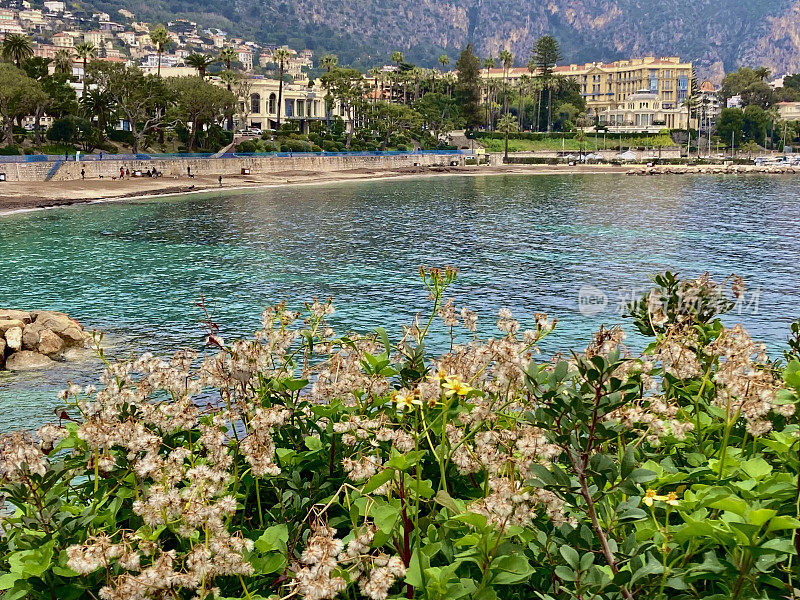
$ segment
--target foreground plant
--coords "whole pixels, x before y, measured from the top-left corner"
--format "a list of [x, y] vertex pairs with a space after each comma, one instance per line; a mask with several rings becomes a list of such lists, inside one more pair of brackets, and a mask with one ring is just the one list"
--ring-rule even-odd
[[[165, 361], [151, 356], [108, 366], [100, 390], [71, 387], [62, 396], [75, 420], [0, 438], [0, 474], [9, 509], [2, 521], [5, 546], [0, 554], [0, 584], [5, 600], [24, 598], [158, 599], [163, 598], [371, 598], [479, 599], [797, 598], [798, 444], [795, 410], [800, 392], [800, 362], [791, 343], [785, 367], [772, 362], [741, 326], [725, 327], [718, 318], [743, 291], [739, 279], [723, 287], [705, 277], [686, 282], [669, 273], [656, 277], [656, 287], [630, 310], [636, 327], [653, 340], [641, 357], [627, 352], [621, 328], [601, 329], [583, 352], [544, 362], [534, 360], [539, 342], [555, 328], [555, 321], [540, 313], [525, 331], [507, 310], [499, 311], [499, 337], [484, 340], [475, 335], [477, 315], [444, 298], [456, 272], [433, 269], [420, 272], [434, 304], [426, 318], [417, 318], [394, 345], [382, 329], [370, 335], [337, 335], [327, 322], [333, 305], [315, 301], [296, 313], [281, 305], [266, 310], [256, 338], [226, 344], [211, 321], [208, 342], [219, 350], [201, 358], [186, 350]], [[428, 355], [424, 344], [438, 321], [451, 341], [450, 351], [436, 358]]]

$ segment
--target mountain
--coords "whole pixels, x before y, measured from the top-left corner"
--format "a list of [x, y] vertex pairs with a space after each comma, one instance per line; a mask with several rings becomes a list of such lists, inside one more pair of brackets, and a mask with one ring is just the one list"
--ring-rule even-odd
[[695, 0], [691, 2], [675, 0], [351, 0], [232, 0], [223, 3], [212, 0], [77, 0], [109, 13], [123, 7], [134, 12], [139, 20], [167, 20], [182, 16], [263, 43], [287, 44], [296, 48], [309, 47], [316, 52], [335, 51], [344, 63], [365, 67], [388, 61], [393, 50], [403, 50], [408, 61], [433, 67], [442, 51], [454, 58], [467, 41], [473, 42], [479, 55], [496, 55], [509, 43], [519, 65], [525, 64], [536, 38], [548, 33], [560, 40], [565, 62], [607, 61], [641, 55], [677, 55], [695, 62], [700, 76], [717, 76], [742, 64], [769, 66], [777, 75], [800, 71], [800, 0]]

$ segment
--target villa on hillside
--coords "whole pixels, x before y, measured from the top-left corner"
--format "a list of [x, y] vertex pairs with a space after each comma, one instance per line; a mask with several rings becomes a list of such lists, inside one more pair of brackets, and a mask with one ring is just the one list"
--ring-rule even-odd
[[[687, 112], [682, 106], [682, 101], [693, 93], [691, 87], [693, 68], [691, 62], [684, 62], [678, 57], [655, 57], [651, 56], [607, 63], [598, 62], [557, 66], [554, 72], [576, 82], [587, 106], [587, 116], [614, 132], [655, 131], [666, 128], [686, 128]], [[532, 76], [527, 68], [511, 68], [507, 75], [510, 81], [516, 83], [523, 75]], [[501, 67], [488, 71], [489, 79], [503, 79], [507, 73]]]

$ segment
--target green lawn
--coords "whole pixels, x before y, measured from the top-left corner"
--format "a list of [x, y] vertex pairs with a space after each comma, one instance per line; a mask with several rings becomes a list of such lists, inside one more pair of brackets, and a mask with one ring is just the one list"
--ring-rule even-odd
[[[580, 145], [578, 141], [573, 139], [564, 139], [553, 138], [540, 140], [509, 140], [509, 152], [554, 151], [580, 151]], [[657, 144], [666, 147], [675, 145], [669, 136], [663, 135], [658, 135], [646, 140], [639, 138], [622, 138], [622, 148], [639, 147], [652, 147]], [[602, 136], [596, 136], [591, 135], [586, 137], [583, 147], [583, 151], [590, 151], [608, 149], [620, 149], [620, 141], [616, 139], [606, 138], [605, 143]], [[480, 143], [484, 145], [489, 152], [504, 152], [504, 139], [485, 139], [477, 138]]]

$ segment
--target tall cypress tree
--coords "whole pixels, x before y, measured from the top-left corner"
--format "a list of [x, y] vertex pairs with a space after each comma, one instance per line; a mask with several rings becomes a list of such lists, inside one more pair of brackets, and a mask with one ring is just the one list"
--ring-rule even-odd
[[458, 76], [456, 87], [456, 94], [461, 106], [463, 115], [465, 119], [467, 128], [479, 127], [482, 122], [480, 104], [481, 97], [480, 60], [474, 53], [472, 44], [470, 42], [462, 51], [456, 65]]

